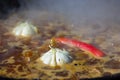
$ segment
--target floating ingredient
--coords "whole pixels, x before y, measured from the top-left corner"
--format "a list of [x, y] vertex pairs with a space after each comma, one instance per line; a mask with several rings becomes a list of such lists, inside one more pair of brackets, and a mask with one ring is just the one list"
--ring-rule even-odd
[[38, 32], [37, 28], [35, 26], [28, 22], [23, 22], [25, 23], [21, 23], [18, 25], [13, 29], [13, 33], [15, 36], [19, 36], [20, 38], [20, 36], [25, 37], [30, 37], [37, 34]]
[[73, 59], [72, 58], [69, 54], [70, 53], [65, 50], [62, 50], [58, 48], [51, 48], [49, 51], [44, 54], [43, 55], [40, 59], [41, 60], [42, 60], [44, 64], [47, 64], [54, 67], [57, 66], [62, 66], [63, 64], [72, 62]]
[[87, 43], [76, 40], [72, 39], [64, 38], [65, 37], [61, 37], [59, 38], [55, 38], [56, 41], [64, 44], [69, 45], [67, 46], [77, 47], [84, 51], [89, 52], [95, 56], [96, 57], [102, 57], [106, 55], [100, 50], [95, 47], [94, 46]]

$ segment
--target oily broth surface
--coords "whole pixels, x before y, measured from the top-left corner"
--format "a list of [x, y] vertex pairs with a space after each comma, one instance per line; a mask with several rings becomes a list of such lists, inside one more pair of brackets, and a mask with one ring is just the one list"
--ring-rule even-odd
[[[58, 23], [56, 22], [54, 23], [48, 23], [43, 25], [43, 27], [39, 27], [39, 34], [35, 36], [30, 39], [24, 38], [17, 38], [11, 34], [6, 32], [9, 32], [9, 30], [5, 29], [7, 28], [3, 29], [5, 25], [1, 25], [0, 44], [0, 75], [5, 77], [14, 78], [18, 78], [37, 79], [63, 79], [67, 80], [71, 79], [74, 80], [82, 78], [91, 78], [98, 77], [115, 74], [116, 73], [120, 73], [119, 50], [119, 45], [115, 47], [114, 47], [113, 51], [117, 54], [108, 54], [107, 57], [106, 57], [99, 59], [96, 58], [81, 50], [76, 48], [72, 48], [65, 45], [59, 44], [56, 46], [61, 49], [65, 48], [66, 50], [70, 52], [70, 54], [73, 58], [74, 59], [72, 63], [66, 64], [61, 67], [58, 67], [54, 68], [44, 64], [39, 60], [38, 60], [41, 55], [42, 57], [42, 54], [49, 50], [49, 42], [51, 38], [56, 37], [60, 37], [62, 36], [75, 39], [81, 40], [94, 45], [105, 52], [109, 53], [108, 49], [109, 45], [107, 41], [105, 44], [105, 40], [106, 36], [105, 37], [106, 32], [108, 32], [112, 35], [115, 35], [115, 33], [111, 33], [111, 31], [109, 31], [109, 29], [104, 32], [100, 33], [92, 39], [92, 37], [90, 38], [89, 36], [88, 38], [83, 35], [79, 36], [75, 34], [72, 33], [72, 29], [69, 29], [69, 25], [66, 25], [62, 23]], [[27, 61], [25, 57], [25, 56], [22, 55], [22, 51], [24, 51], [25, 50], [30, 50], [32, 54], [30, 62]]]

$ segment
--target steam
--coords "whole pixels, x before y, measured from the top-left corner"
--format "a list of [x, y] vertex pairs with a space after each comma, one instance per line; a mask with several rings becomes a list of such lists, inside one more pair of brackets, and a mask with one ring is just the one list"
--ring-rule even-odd
[[[25, 1], [21, 1], [21, 10], [22, 12], [26, 11], [27, 12], [23, 13], [24, 17], [25, 17], [30, 20], [45, 20], [50, 19], [50, 21], [52, 20], [56, 20], [60, 18], [65, 19], [63, 20], [69, 22], [69, 24], [73, 25], [74, 31], [73, 29], [73, 33], [75, 31], [76, 32], [77, 30], [77, 34], [82, 34], [93, 35], [94, 37], [94, 34], [99, 33], [106, 30], [107, 29], [111, 27], [111, 24], [113, 27], [113, 24], [118, 24], [120, 21], [120, 12], [119, 5], [120, 1], [118, 0], [28, 0], [23, 0]], [[59, 17], [59, 18], [56, 18], [56, 16]]]
[[[27, 1], [27, 0], [23, 2], [25, 4], [22, 6], [22, 10], [23, 8], [30, 11], [32, 10], [43, 11], [47, 11], [55, 13], [60, 13], [65, 15], [63, 16], [66, 16], [72, 20], [70, 21], [77, 22], [75, 21], [82, 23], [86, 21], [92, 20], [93, 22], [97, 20], [102, 20], [111, 19], [118, 18], [118, 16], [120, 12], [119, 7], [119, 3], [120, 1], [118, 0], [113, 0], [115, 1], [111, 0], [31, 0]], [[32, 16], [31, 14], [30, 16]], [[29, 13], [28, 14], [29, 16]]]
[[[65, 16], [71, 20], [73, 22], [84, 23], [89, 21], [93, 21], [93, 22], [97, 20], [100, 21], [104, 20], [102, 21], [104, 22], [106, 20], [110, 20], [111, 18], [111, 20], [115, 19], [119, 20], [120, 18], [119, 16], [120, 12], [119, 5], [120, 1], [118, 0], [113, 0], [115, 1], [111, 0], [30, 0], [28, 1], [27, 0], [23, 1], [24, 4], [20, 3], [24, 6], [22, 6], [22, 10], [25, 9], [28, 11], [34, 10], [42, 12], [42, 11], [46, 11], [51, 12], [58, 14], [59, 12], [59, 14], [63, 14], [63, 16]], [[28, 14], [29, 16], [29, 11]], [[30, 15], [31, 16], [34, 14]]]

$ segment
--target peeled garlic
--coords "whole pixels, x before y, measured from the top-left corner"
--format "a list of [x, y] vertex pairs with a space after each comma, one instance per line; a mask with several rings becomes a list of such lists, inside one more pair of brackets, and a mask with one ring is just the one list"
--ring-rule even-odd
[[72, 62], [72, 57], [68, 54], [70, 53], [65, 50], [63, 50], [56, 48], [51, 48], [50, 50], [43, 55], [40, 59], [41, 60], [42, 60], [44, 64], [47, 64], [51, 66], [60, 66], [66, 63], [68, 63]]
[[23, 22], [25, 23], [22, 23], [17, 26], [13, 29], [13, 33], [15, 36], [19, 36], [28, 37], [32, 36], [38, 33], [38, 32], [37, 28], [33, 25], [27, 22]]

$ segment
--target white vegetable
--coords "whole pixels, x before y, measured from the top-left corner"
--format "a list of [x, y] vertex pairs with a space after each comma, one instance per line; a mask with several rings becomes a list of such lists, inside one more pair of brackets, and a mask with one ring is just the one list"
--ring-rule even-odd
[[38, 33], [36, 32], [38, 32], [36, 27], [31, 24], [27, 22], [23, 22], [25, 23], [22, 23], [17, 26], [13, 29], [13, 34], [17, 36], [20, 36], [29, 37], [34, 35]]
[[56, 48], [51, 48], [50, 50], [43, 55], [40, 59], [42, 60], [44, 64], [47, 64], [51, 66], [60, 66], [66, 63], [68, 63], [72, 62], [72, 57], [68, 54], [70, 53], [65, 50], [63, 50]]

